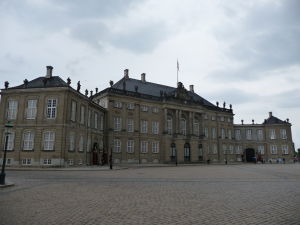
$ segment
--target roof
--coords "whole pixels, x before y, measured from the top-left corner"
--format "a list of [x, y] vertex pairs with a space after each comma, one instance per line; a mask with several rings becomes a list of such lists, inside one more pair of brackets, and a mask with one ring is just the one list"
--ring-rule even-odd
[[270, 117], [264, 120], [263, 124], [289, 124], [289, 122], [280, 120], [279, 118], [272, 116], [270, 116]]
[[49, 78], [47, 78], [43, 76], [44, 77], [39, 77], [33, 80], [29, 81], [25, 80], [24, 83], [24, 84], [18, 86], [7, 88], [10, 89], [16, 89], [35, 88], [40, 88], [59, 87], [68, 87], [68, 84], [58, 76], [53, 76]]
[[177, 88], [155, 83], [139, 80], [131, 78], [127, 78], [123, 77], [123, 78], [111, 86], [111, 88], [108, 88], [98, 93], [97, 95], [103, 93], [111, 91], [117, 91], [117, 93], [127, 94], [132, 96], [135, 92], [137, 96], [144, 97], [148, 96], [152, 99], [158, 100], [159, 99], [178, 100], [185, 101], [189, 103], [195, 103], [200, 104], [208, 108], [219, 111], [232, 112], [232, 110], [220, 108], [211, 103], [197, 94], [193, 92], [186, 90], [180, 82]]

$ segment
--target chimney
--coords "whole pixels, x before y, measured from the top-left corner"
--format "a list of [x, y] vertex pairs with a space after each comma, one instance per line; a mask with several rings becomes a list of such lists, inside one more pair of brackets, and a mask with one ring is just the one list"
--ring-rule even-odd
[[190, 85], [189, 88], [190, 86], [190, 91], [194, 93], [194, 85]]
[[269, 112], [269, 118], [272, 117], [272, 112]]
[[124, 72], [124, 77], [125, 79], [129, 79], [129, 69], [125, 69]]
[[52, 77], [52, 73], [53, 67], [51, 66], [46, 66], [47, 69], [46, 78], [51, 78]]
[[147, 74], [143, 73], [141, 75], [141, 80], [142, 82], [146, 82], [146, 75]]

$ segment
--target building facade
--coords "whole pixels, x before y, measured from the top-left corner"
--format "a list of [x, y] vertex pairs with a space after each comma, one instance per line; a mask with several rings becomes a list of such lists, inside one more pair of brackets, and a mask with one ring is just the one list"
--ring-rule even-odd
[[4, 124], [10, 120], [14, 125], [13, 132], [9, 133], [7, 153], [7, 164], [18, 166], [61, 166], [106, 164], [111, 156], [114, 163], [148, 163], [152, 164], [161, 163], [201, 163], [213, 162], [217, 163], [238, 162], [252, 162], [258, 160], [262, 162], [289, 162], [293, 160], [294, 154], [294, 147], [292, 139], [291, 124], [288, 120], [283, 121], [275, 117], [270, 113], [268, 118], [261, 124], [234, 124], [234, 116], [232, 106], [226, 107], [226, 102], [221, 105], [211, 103], [195, 93], [193, 85], [187, 90], [180, 81], [177, 87], [171, 87], [146, 81], [146, 74], [141, 74], [141, 80], [129, 78], [129, 71], [125, 69], [123, 78], [116, 83], [110, 82], [110, 87], [94, 94], [86, 90], [84, 95], [80, 93], [80, 83], [78, 82], [76, 91], [70, 86], [71, 80], [63, 81], [60, 77], [52, 76], [52, 66], [47, 66], [47, 76], [37, 78], [31, 81], [24, 80], [22, 85], [10, 88], [7, 83], [1, 91], [0, 120], [1, 125], [0, 130], [3, 137], [0, 141], [0, 146], [4, 147], [5, 133]]
[[52, 76], [52, 66], [47, 66], [47, 76], [37, 78], [31, 81], [24, 80], [23, 84], [19, 86], [9, 88], [7, 82], [4, 89], [1, 90], [0, 122], [1, 126], [0, 131], [2, 137], [0, 141], [0, 145], [4, 147], [4, 142], [6, 134], [4, 124], [8, 121], [12, 122], [14, 126], [12, 132], [8, 133], [7, 165], [24, 166], [56, 166], [89, 165], [99, 161], [101, 155], [106, 155], [103, 151], [104, 147], [104, 121], [105, 109], [96, 104], [88, 97], [80, 93], [80, 83], [75, 91], [70, 85], [71, 81], [69, 78], [67, 83], [57, 76]]
[[271, 161], [293, 161], [294, 151], [291, 130], [291, 124], [287, 121], [283, 121], [275, 117], [270, 113], [269, 118], [260, 124], [234, 124], [234, 116], [231, 104], [227, 109], [225, 102], [221, 107], [218, 102], [214, 105], [195, 93], [192, 84], [188, 90], [179, 82], [176, 88], [146, 81], [146, 74], [141, 74], [141, 80], [129, 78], [129, 71], [125, 69], [123, 78], [116, 83], [110, 82], [110, 87], [93, 96], [93, 101], [107, 109], [107, 145], [113, 154], [114, 163], [171, 163], [232, 162]]

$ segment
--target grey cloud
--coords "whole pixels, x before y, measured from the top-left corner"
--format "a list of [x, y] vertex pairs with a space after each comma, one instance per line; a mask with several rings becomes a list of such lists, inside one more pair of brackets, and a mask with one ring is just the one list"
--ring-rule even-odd
[[294, 90], [287, 91], [274, 96], [273, 99], [273, 100], [278, 107], [285, 108], [300, 108], [300, 89], [292, 89]]
[[224, 53], [228, 58], [237, 62], [241, 63], [241, 67], [233, 69], [229, 66], [223, 70], [215, 71], [212, 78], [221, 79], [228, 81], [234, 80], [255, 79], [262, 73], [275, 69], [299, 64], [300, 60], [300, 12], [300, 1], [285, 1], [279, 6], [275, 6], [267, 5], [263, 7], [259, 7], [249, 10], [247, 17], [238, 26], [230, 25], [225, 26], [215, 33], [218, 40], [222, 41], [223, 37], [227, 42], [229, 38], [233, 42]]

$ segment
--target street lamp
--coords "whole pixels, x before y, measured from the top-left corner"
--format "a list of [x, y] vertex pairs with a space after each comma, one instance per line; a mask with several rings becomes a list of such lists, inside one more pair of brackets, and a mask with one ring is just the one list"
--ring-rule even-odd
[[8, 145], [9, 131], [11, 127], [12, 129], [13, 125], [14, 124], [12, 124], [8, 121], [9, 122], [5, 124], [5, 145], [3, 158], [2, 163], [2, 167], [0, 177], [0, 185], [5, 185], [5, 174], [6, 176], [5, 172], [6, 158], [7, 149]]

